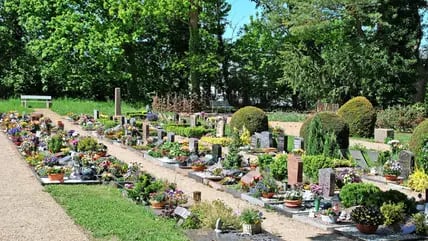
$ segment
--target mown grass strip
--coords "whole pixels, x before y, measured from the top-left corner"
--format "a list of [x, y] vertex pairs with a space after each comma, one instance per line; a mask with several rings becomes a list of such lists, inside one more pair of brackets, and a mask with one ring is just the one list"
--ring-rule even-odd
[[[92, 115], [94, 109], [98, 109], [101, 113], [109, 115], [114, 115], [114, 102], [112, 101], [106, 102], [87, 100], [60, 98], [62, 99], [53, 99], [52, 104], [52, 110], [57, 113], [61, 115], [65, 115], [70, 112], [78, 114], [88, 114]], [[143, 103], [142, 105], [136, 108], [122, 101], [121, 105], [121, 109], [123, 114], [127, 112], [134, 112], [144, 107]]]
[[[17, 111], [20, 113], [24, 113], [22, 112], [29, 113], [33, 112], [33, 108], [24, 108], [21, 104], [21, 103], [20, 99], [8, 99], [6, 100], [0, 100], [0, 112], [4, 113], [5, 112], [13, 111]], [[29, 102], [28, 105], [33, 107], [34, 108], [33, 106], [38, 107], [44, 107], [46, 106], [45, 102]]]
[[307, 117], [307, 115], [305, 114], [300, 113], [296, 112], [269, 112], [271, 113], [267, 113], [269, 122], [270, 121], [291, 122], [303, 122]]
[[54, 198], [78, 224], [88, 231], [98, 240], [121, 240], [126, 241], [130, 240], [153, 241], [181, 241], [188, 240], [180, 229], [175, 226], [175, 221], [157, 217], [150, 209], [137, 205], [123, 198], [117, 188], [109, 186], [91, 185], [51, 185], [46, 187], [46, 191], [50, 193]]

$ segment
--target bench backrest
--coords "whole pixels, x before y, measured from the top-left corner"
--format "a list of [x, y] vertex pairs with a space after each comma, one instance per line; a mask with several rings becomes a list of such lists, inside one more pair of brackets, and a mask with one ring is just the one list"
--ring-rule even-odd
[[219, 101], [213, 101], [215, 100], [211, 101], [211, 106], [215, 107], [216, 106], [220, 106], [218, 107], [225, 106], [230, 106], [228, 101], [227, 100]]
[[21, 99], [24, 100], [32, 100], [30, 99], [39, 100], [51, 100], [52, 98], [51, 96], [47, 96], [33, 95], [21, 95]]

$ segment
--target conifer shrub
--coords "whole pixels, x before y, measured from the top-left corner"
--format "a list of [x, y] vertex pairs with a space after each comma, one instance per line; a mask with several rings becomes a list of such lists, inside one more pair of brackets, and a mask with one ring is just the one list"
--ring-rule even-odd
[[244, 126], [250, 133], [266, 131], [268, 130], [268, 118], [264, 111], [259, 108], [252, 106], [247, 106], [240, 109], [233, 114], [231, 120], [230, 125], [232, 129], [242, 130]]
[[319, 112], [314, 116], [307, 119], [303, 124], [300, 130], [300, 136], [304, 138], [305, 149], [307, 149], [307, 143], [309, 132], [309, 126], [315, 116], [319, 116], [321, 123], [323, 136], [325, 136], [329, 133], [334, 133], [338, 145], [340, 149], [347, 149], [349, 146], [349, 128], [347, 124], [343, 118], [332, 112]]
[[368, 137], [373, 137], [376, 120], [376, 112], [371, 103], [368, 99], [362, 96], [357, 97], [353, 98], [340, 107], [338, 111], [338, 115], [342, 117], [349, 126], [349, 131], [351, 136]]
[[420, 153], [425, 143], [425, 138], [428, 137], [428, 120], [424, 120], [426, 121], [421, 122], [414, 130], [410, 140], [409, 143], [409, 148], [412, 152], [416, 154]]

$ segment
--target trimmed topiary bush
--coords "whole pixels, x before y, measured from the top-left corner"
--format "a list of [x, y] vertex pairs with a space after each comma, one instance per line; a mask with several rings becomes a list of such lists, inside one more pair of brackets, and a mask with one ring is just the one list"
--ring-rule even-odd
[[[347, 124], [343, 118], [332, 112], [320, 112], [315, 115], [320, 117], [323, 134], [325, 137], [329, 133], [333, 133], [336, 137], [337, 145], [338, 143], [340, 149], [347, 149], [349, 145], [349, 128]], [[307, 148], [306, 144], [308, 139], [309, 130], [309, 126], [314, 117], [309, 117], [303, 124], [300, 130], [300, 136], [304, 138], [305, 149]]]
[[351, 99], [339, 108], [338, 115], [344, 118], [349, 127], [349, 131], [351, 136], [367, 137], [373, 137], [376, 120], [376, 112], [369, 100], [364, 97], [360, 96]]
[[268, 118], [264, 111], [256, 107], [251, 106], [247, 106], [240, 109], [233, 114], [231, 120], [230, 125], [233, 131], [234, 127], [235, 128], [241, 131], [244, 125], [252, 135], [255, 131], [256, 132], [268, 131]]
[[339, 195], [341, 202], [344, 207], [348, 207], [360, 205], [369, 206], [379, 206], [379, 202], [383, 201], [382, 196], [381, 197], [382, 192], [379, 187], [375, 186], [374, 184], [368, 183], [349, 183], [344, 186], [341, 190]]
[[422, 148], [424, 145], [425, 137], [428, 137], [428, 120], [425, 120], [418, 125], [413, 132], [413, 133], [409, 142], [409, 149], [414, 153], [417, 155], [422, 149]]

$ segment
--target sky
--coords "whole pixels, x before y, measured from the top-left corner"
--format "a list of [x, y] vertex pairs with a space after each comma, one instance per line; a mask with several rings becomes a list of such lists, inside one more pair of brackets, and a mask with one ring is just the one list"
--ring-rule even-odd
[[227, 0], [227, 2], [231, 4], [231, 10], [228, 17], [229, 22], [230, 22], [226, 29], [224, 36], [224, 38], [229, 39], [231, 38], [234, 39], [236, 38], [240, 27], [241, 27], [245, 24], [248, 23], [251, 15], [255, 15], [256, 11], [255, 7], [255, 3], [250, 1], [251, 0]]

